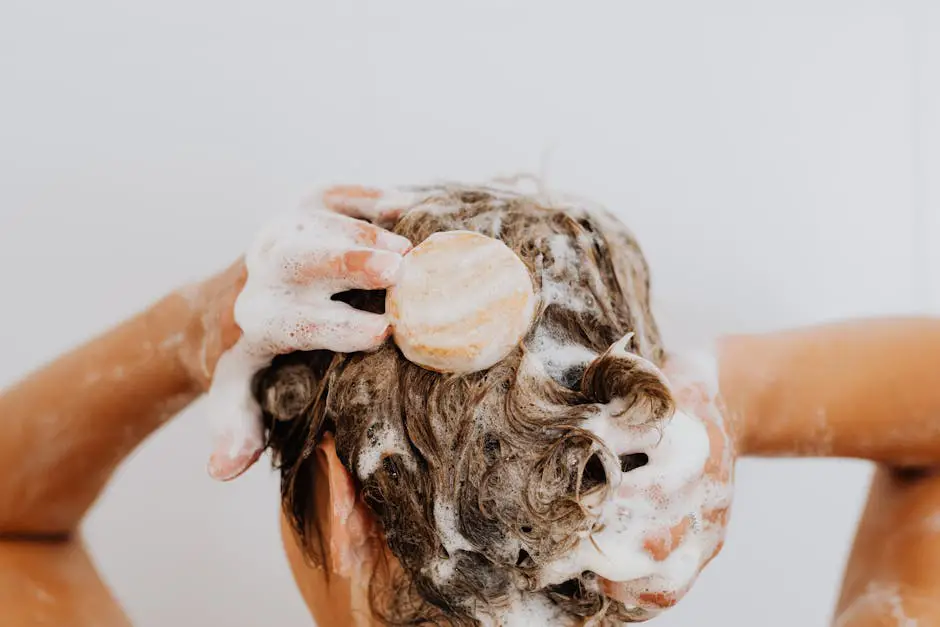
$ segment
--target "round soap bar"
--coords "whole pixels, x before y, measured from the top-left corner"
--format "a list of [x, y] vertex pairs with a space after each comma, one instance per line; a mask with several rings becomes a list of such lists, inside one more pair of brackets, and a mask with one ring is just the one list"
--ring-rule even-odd
[[537, 301], [529, 272], [520, 258], [501, 241], [470, 231], [450, 231], [434, 234], [417, 246], [403, 258], [397, 283], [387, 291], [386, 311], [392, 320], [395, 341], [407, 359], [425, 368], [440, 372], [464, 374], [489, 368], [507, 355], [521, 342], [533, 319]]

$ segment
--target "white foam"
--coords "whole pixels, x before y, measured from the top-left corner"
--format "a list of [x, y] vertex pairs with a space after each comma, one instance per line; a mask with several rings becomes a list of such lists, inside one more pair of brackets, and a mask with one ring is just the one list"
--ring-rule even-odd
[[542, 594], [520, 594], [515, 598], [510, 606], [500, 617], [498, 622], [486, 621], [481, 621], [486, 625], [494, 627], [533, 627], [537, 626], [566, 627], [573, 627], [578, 621], [565, 613]]
[[[597, 509], [598, 530], [583, 538], [571, 553], [546, 566], [541, 573], [540, 585], [557, 584], [577, 576], [586, 569], [611, 582], [634, 583], [631, 593], [636, 604], [640, 604], [640, 595], [651, 590], [680, 594], [690, 587], [704, 563], [711, 557], [724, 537], [724, 527], [707, 522], [705, 513], [731, 505], [731, 486], [704, 475], [711, 450], [709, 435], [703, 421], [714, 418], [694, 416], [679, 410], [663, 427], [629, 426], [612, 419], [612, 411], [605, 411], [589, 419], [583, 426], [596, 434], [616, 456], [642, 452], [649, 456], [648, 464], [625, 473], [608, 459], [606, 467], [611, 486], [610, 496]], [[669, 530], [684, 522], [689, 525], [679, 544], [663, 559], [657, 559], [645, 544], [652, 534], [662, 533], [669, 539]], [[631, 599], [621, 599], [629, 608]], [[707, 371], [701, 377], [708, 379]]]
[[716, 345], [682, 352], [670, 356], [671, 373], [670, 380], [674, 387], [680, 388], [687, 385], [699, 383], [704, 385], [707, 393], [711, 398], [716, 398], [719, 394], [719, 375]]
[[[384, 423], [380, 425], [373, 425], [371, 431], [371, 435], [379, 439], [380, 443], [374, 444], [368, 441], [364, 442], [359, 454], [357, 471], [360, 478], [365, 479], [371, 476], [379, 467], [385, 450], [384, 442], [380, 442], [389, 437], [389, 429]], [[367, 429], [367, 433], [363, 436], [367, 439], [371, 436]]]
[[452, 558], [458, 550], [463, 550], [468, 551], [472, 550], [472, 546], [460, 532], [457, 527], [457, 516], [452, 504], [445, 502], [439, 498], [434, 502], [434, 516], [437, 529], [440, 538], [445, 549]]
[[834, 627], [845, 627], [856, 624], [859, 620], [872, 619], [891, 619], [895, 627], [918, 627], [920, 623], [917, 619], [908, 615], [905, 609], [898, 584], [875, 581], [869, 583], [861, 594], [854, 599], [836, 618], [833, 622]]
[[553, 336], [540, 326], [526, 345], [528, 352], [540, 361], [547, 375], [556, 380], [560, 380], [566, 371], [574, 367], [585, 366], [597, 357], [597, 353], [582, 345], [568, 341], [563, 341]]
[[[344, 303], [331, 300], [332, 295], [349, 287], [346, 276], [326, 277], [311, 281], [298, 281], [303, 271], [351, 250], [367, 250], [360, 245], [362, 223], [324, 210], [313, 210], [308, 205], [278, 216], [263, 228], [245, 256], [247, 281], [235, 303], [235, 320], [243, 334], [234, 347], [222, 355], [217, 365], [209, 394], [209, 415], [217, 436], [229, 443], [229, 456], [233, 459], [247, 451], [260, 449], [262, 441], [260, 410], [249, 387], [254, 374], [270, 364], [276, 355], [299, 351], [325, 349], [337, 352], [354, 352], [374, 348], [389, 323], [385, 317], [357, 311]], [[397, 264], [391, 264], [382, 271], [390, 274], [397, 270]], [[385, 261], [394, 260], [394, 253], [383, 252]]]
[[[394, 430], [389, 428], [386, 423], [375, 424], [363, 436], [366, 440], [361, 447], [356, 471], [361, 479], [365, 479], [372, 475], [379, 467], [384, 457], [391, 455], [398, 454], [410, 468], [414, 469], [414, 461], [401, 434]], [[369, 438], [374, 438], [376, 443], [371, 442]]]
[[556, 234], [549, 239], [549, 249], [554, 259], [552, 270], [558, 273], [564, 272], [571, 267], [581, 263], [575, 250], [571, 244], [567, 235], [560, 234]]
[[447, 583], [452, 577], [456, 568], [456, 560], [452, 558], [439, 558], [426, 570], [429, 577], [439, 586]]
[[541, 296], [544, 307], [552, 303], [562, 305], [569, 310], [579, 312], [587, 311], [589, 307], [583, 298], [577, 292], [571, 289], [572, 277], [578, 276], [578, 267], [581, 262], [577, 252], [567, 236], [559, 234], [551, 237], [548, 242], [550, 252], [553, 258], [552, 264], [548, 266], [542, 254], [537, 255], [536, 264], [541, 280]]
[[[564, 260], [560, 264], [556, 255], [552, 267], [545, 267], [545, 257], [540, 253], [535, 260], [541, 281], [541, 298], [543, 306], [554, 304], [563, 305], [565, 309], [577, 312], [583, 312], [589, 309], [587, 303], [571, 287], [572, 270], [568, 269]], [[562, 260], [570, 258], [574, 259], [573, 263], [577, 263], [577, 258], [572, 249], [569, 253], [565, 253], [560, 257]], [[550, 244], [560, 249], [562, 245], [556, 238]], [[570, 249], [570, 245], [566, 240], [564, 246]], [[562, 235], [557, 237], [565, 239]]]

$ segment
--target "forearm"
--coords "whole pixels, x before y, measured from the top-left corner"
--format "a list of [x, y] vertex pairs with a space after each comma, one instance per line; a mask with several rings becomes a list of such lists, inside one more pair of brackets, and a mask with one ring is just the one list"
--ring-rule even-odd
[[850, 457], [868, 459], [894, 465], [930, 465], [940, 463], [940, 390], [936, 367], [940, 362], [940, 319], [915, 318], [849, 322], [788, 332], [727, 338], [720, 343], [720, 388], [729, 413], [737, 418], [739, 447], [742, 454]]
[[882, 625], [936, 625], [940, 619], [940, 571], [937, 567], [940, 563], [940, 476], [933, 472], [921, 474], [900, 472], [881, 467], [876, 471], [844, 574], [843, 585], [833, 624], [837, 627], [874, 627]]
[[20, 627], [58, 626], [81, 627], [130, 627], [131, 623], [104, 582], [96, 571], [94, 564], [80, 542], [5, 542], [0, 539], [0, 607], [2, 611], [2, 624]]
[[193, 311], [186, 297], [170, 295], [137, 316], [39, 370], [0, 395], [0, 535], [64, 534], [73, 530], [109, 478], [115, 467], [148, 435], [195, 398], [200, 391], [180, 359], [181, 350], [192, 331]]

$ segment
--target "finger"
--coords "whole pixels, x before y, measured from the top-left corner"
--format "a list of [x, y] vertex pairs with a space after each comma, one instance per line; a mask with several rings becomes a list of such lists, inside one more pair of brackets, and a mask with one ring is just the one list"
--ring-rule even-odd
[[229, 481], [241, 475], [259, 459], [263, 450], [263, 440], [239, 440], [230, 435], [220, 437], [215, 449], [210, 458], [207, 468], [210, 477], [219, 481]]
[[325, 208], [338, 213], [358, 218], [372, 218], [377, 202], [385, 195], [379, 189], [356, 185], [334, 185], [322, 190], [322, 202]]
[[373, 224], [365, 220], [378, 221], [374, 217], [358, 211], [322, 211], [331, 207], [350, 209], [349, 205], [328, 205], [322, 200], [328, 192], [320, 192], [311, 199], [301, 204], [301, 214], [307, 224], [297, 223], [295, 230], [311, 247], [317, 245], [323, 237], [340, 234], [345, 235], [361, 246], [383, 249], [402, 254], [411, 250], [411, 243], [405, 238]]
[[360, 311], [344, 303], [333, 301], [328, 301], [313, 308], [291, 312], [280, 321], [273, 321], [272, 330], [276, 335], [271, 338], [273, 344], [280, 342], [281, 352], [320, 350], [329, 350], [334, 352], [347, 353], [373, 350], [383, 344], [390, 334], [390, 325], [387, 316]]
[[352, 235], [357, 244], [368, 247], [373, 247], [386, 250], [400, 254], [404, 254], [412, 248], [412, 244], [408, 239], [372, 224], [365, 222], [358, 221]]
[[306, 212], [332, 212], [354, 218], [372, 221], [376, 216], [376, 208], [384, 196], [383, 190], [359, 185], [331, 184], [319, 184], [300, 202], [300, 208]]
[[341, 289], [364, 289], [369, 290], [384, 289], [394, 284], [402, 259], [401, 255], [388, 251], [356, 247], [350, 250], [313, 251], [302, 253], [284, 264], [285, 280], [305, 285], [321, 281], [336, 283]]
[[413, 193], [398, 189], [382, 189], [353, 185], [335, 185], [324, 188], [320, 195], [320, 202], [326, 209], [349, 216], [368, 220], [375, 223], [384, 225], [395, 222], [401, 215], [405, 211], [416, 204], [417, 196]]
[[307, 224], [298, 224], [294, 231], [293, 245], [301, 244], [311, 249], [335, 244], [337, 238], [345, 238], [357, 245], [370, 248], [377, 248], [403, 254], [413, 247], [408, 239], [365, 221], [343, 214], [322, 212], [317, 214], [306, 216]]
[[248, 382], [257, 364], [244, 358], [244, 343], [239, 342], [235, 347], [223, 354], [218, 363], [208, 399], [208, 409], [215, 444], [207, 468], [210, 476], [218, 480], [227, 481], [239, 476], [259, 458], [264, 447], [263, 428], [260, 409], [252, 396]]

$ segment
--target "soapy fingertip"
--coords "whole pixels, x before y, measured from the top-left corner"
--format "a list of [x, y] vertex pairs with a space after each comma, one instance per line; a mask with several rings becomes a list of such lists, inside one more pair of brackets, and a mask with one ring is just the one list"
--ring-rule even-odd
[[402, 259], [401, 255], [386, 251], [375, 251], [365, 263], [365, 269], [376, 281], [379, 287], [387, 287], [393, 284], [397, 278]]
[[369, 211], [383, 195], [381, 190], [364, 186], [363, 185], [335, 185], [325, 188], [320, 196], [324, 206], [333, 211], [358, 218], [368, 216]]
[[242, 474], [255, 463], [260, 456], [262, 451], [261, 448], [253, 451], [246, 451], [239, 454], [234, 457], [229, 457], [227, 454], [216, 451], [211, 457], [207, 465], [207, 470], [210, 477], [218, 481], [226, 482], [234, 479]]
[[376, 245], [391, 251], [403, 255], [410, 251], [413, 246], [411, 242], [406, 238], [389, 231], [383, 231], [377, 236]]
[[392, 335], [394, 330], [392, 324], [388, 323], [384, 331], [377, 337], [377, 341], [379, 345], [380, 345], [390, 338]]
[[393, 328], [391, 324], [387, 324], [384, 330], [380, 333], [374, 336], [373, 340], [368, 347], [364, 348], [361, 352], [365, 352], [367, 353], [376, 351], [382, 347], [385, 343], [393, 334]]
[[329, 336], [322, 336], [323, 344], [329, 350], [345, 353], [364, 352], [374, 351], [384, 344], [391, 332], [391, 327], [388, 318], [383, 315], [367, 313], [353, 310], [345, 310], [341, 313], [345, 319]]
[[383, 316], [375, 315], [373, 320], [366, 323], [366, 328], [371, 327], [372, 333], [372, 340], [367, 347], [363, 348], [364, 351], [372, 351], [377, 349], [391, 336], [393, 329], [387, 318]]
[[216, 439], [214, 450], [210, 457], [207, 468], [210, 477], [220, 481], [228, 481], [237, 477], [250, 467], [260, 456], [264, 448], [259, 437], [235, 437], [231, 431], [227, 431]]

